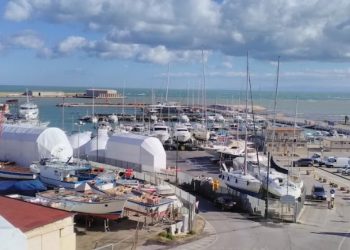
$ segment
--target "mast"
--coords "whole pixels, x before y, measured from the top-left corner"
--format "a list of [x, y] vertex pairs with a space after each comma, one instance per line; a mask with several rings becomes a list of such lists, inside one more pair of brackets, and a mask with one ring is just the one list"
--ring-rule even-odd
[[165, 103], [168, 103], [168, 92], [169, 88], [170, 76], [169, 74], [170, 70], [170, 63], [168, 63], [167, 78], [167, 85], [166, 90]]
[[[277, 71], [276, 78], [276, 84], [274, 100], [273, 119], [271, 144], [272, 144], [272, 152], [273, 152], [274, 143], [275, 137], [275, 128], [276, 114], [277, 96], [278, 92], [279, 74], [279, 69], [280, 57], [278, 57]], [[265, 217], [267, 220], [268, 216], [268, 201], [269, 191], [268, 193], [269, 187], [269, 177], [271, 161], [272, 154], [271, 152], [268, 152], [268, 158], [267, 175], [266, 182], [267, 188], [266, 192], [265, 211]]]
[[208, 127], [207, 110], [206, 97], [206, 86], [205, 69], [204, 52], [202, 49], [202, 59], [203, 75], [203, 102], [204, 114], [205, 118], [206, 128]]
[[26, 99], [27, 103], [29, 103], [29, 99], [28, 88], [26, 88]]
[[245, 143], [244, 166], [244, 176], [247, 172], [247, 141], [248, 137], [247, 128], [248, 108], [248, 93], [249, 75], [249, 67], [248, 50], [247, 53], [247, 57], [246, 80], [246, 92], [245, 109]]
[[125, 105], [125, 80], [123, 83], [123, 95], [122, 110], [122, 117], [124, 118], [122, 118], [124, 122]]
[[92, 92], [92, 116], [94, 120], [95, 115], [95, 111], [94, 107], [95, 103], [95, 97], [94, 93], [95, 89], [93, 87]]

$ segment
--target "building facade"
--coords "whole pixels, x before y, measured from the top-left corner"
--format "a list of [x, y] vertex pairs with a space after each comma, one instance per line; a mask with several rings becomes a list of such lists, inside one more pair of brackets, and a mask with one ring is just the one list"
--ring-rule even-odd
[[324, 137], [322, 143], [323, 151], [328, 152], [342, 153], [343, 152], [350, 152], [350, 140], [349, 138], [333, 137]]
[[85, 95], [85, 97], [92, 98], [119, 98], [123, 97], [115, 90], [111, 89], [87, 89]]
[[266, 130], [266, 151], [270, 153], [275, 156], [293, 156], [293, 151], [295, 156], [303, 157], [307, 155], [307, 141], [304, 136], [303, 130], [299, 128], [289, 127], [277, 127], [273, 128], [269, 126]]

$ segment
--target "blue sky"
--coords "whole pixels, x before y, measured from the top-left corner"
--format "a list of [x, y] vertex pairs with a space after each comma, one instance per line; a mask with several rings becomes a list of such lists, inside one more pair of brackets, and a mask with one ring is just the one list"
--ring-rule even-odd
[[166, 83], [167, 65], [170, 64], [170, 88], [198, 87], [202, 80], [201, 49], [205, 51], [207, 87], [218, 89], [241, 89], [245, 81], [245, 53], [249, 51], [252, 82], [255, 89], [272, 90], [275, 81], [276, 63], [277, 56], [281, 56], [280, 90], [314, 91], [350, 91], [350, 16], [350, 2], [338, 0], [331, 4], [324, 0], [297, 1], [293, 0], [231, 0], [216, 1], [204, 0], [135, 0], [131, 1], [113, 0], [9, 0], [0, 2], [0, 84], [18, 85], [87, 86], [121, 87], [125, 81], [127, 87], [164, 87]]

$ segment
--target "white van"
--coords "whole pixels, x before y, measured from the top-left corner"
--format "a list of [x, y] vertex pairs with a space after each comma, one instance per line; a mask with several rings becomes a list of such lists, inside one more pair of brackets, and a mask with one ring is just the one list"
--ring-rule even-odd
[[325, 162], [325, 166], [329, 168], [333, 168], [331, 167], [338, 168], [344, 168], [348, 166], [350, 166], [350, 158], [346, 157], [328, 157], [328, 158]]

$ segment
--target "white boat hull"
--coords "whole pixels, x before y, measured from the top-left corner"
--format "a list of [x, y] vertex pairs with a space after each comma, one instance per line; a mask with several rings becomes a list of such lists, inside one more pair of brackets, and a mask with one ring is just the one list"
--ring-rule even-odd
[[71, 212], [75, 212], [89, 214], [105, 215], [112, 214], [120, 214], [123, 212], [124, 206], [126, 202], [126, 199], [112, 199], [104, 201], [95, 201], [91, 200], [87, 201], [72, 200], [76, 197], [72, 196], [68, 196], [67, 199], [64, 199], [53, 196], [54, 197], [49, 197], [44, 193], [39, 193], [35, 196], [39, 199], [40, 204], [59, 209]]
[[39, 175], [41, 176], [39, 177], [42, 182], [51, 187], [62, 187], [68, 189], [76, 189], [80, 186], [82, 185], [87, 181], [69, 182], [53, 179]]
[[245, 175], [241, 173], [237, 173], [223, 172], [222, 174], [224, 182], [225, 182], [226, 186], [234, 190], [238, 191], [242, 193], [248, 194], [253, 196], [257, 196], [260, 192], [261, 188], [262, 185], [260, 181], [249, 174]]
[[196, 139], [205, 141], [209, 140], [210, 136], [210, 132], [206, 130], [201, 131], [199, 130], [194, 130], [193, 133], [193, 135]]
[[23, 180], [32, 180], [37, 178], [37, 174], [34, 173], [30, 174], [17, 173], [13, 173], [5, 171], [0, 171], [0, 178], [12, 179]]
[[162, 215], [162, 214], [166, 213], [167, 210], [170, 211], [169, 209], [171, 209], [172, 201], [169, 201], [165, 203], [161, 204], [152, 205], [150, 204], [146, 204], [131, 200], [128, 200], [125, 205], [125, 209], [128, 210], [134, 211], [143, 214], [152, 214], [154, 213], [158, 215]]

